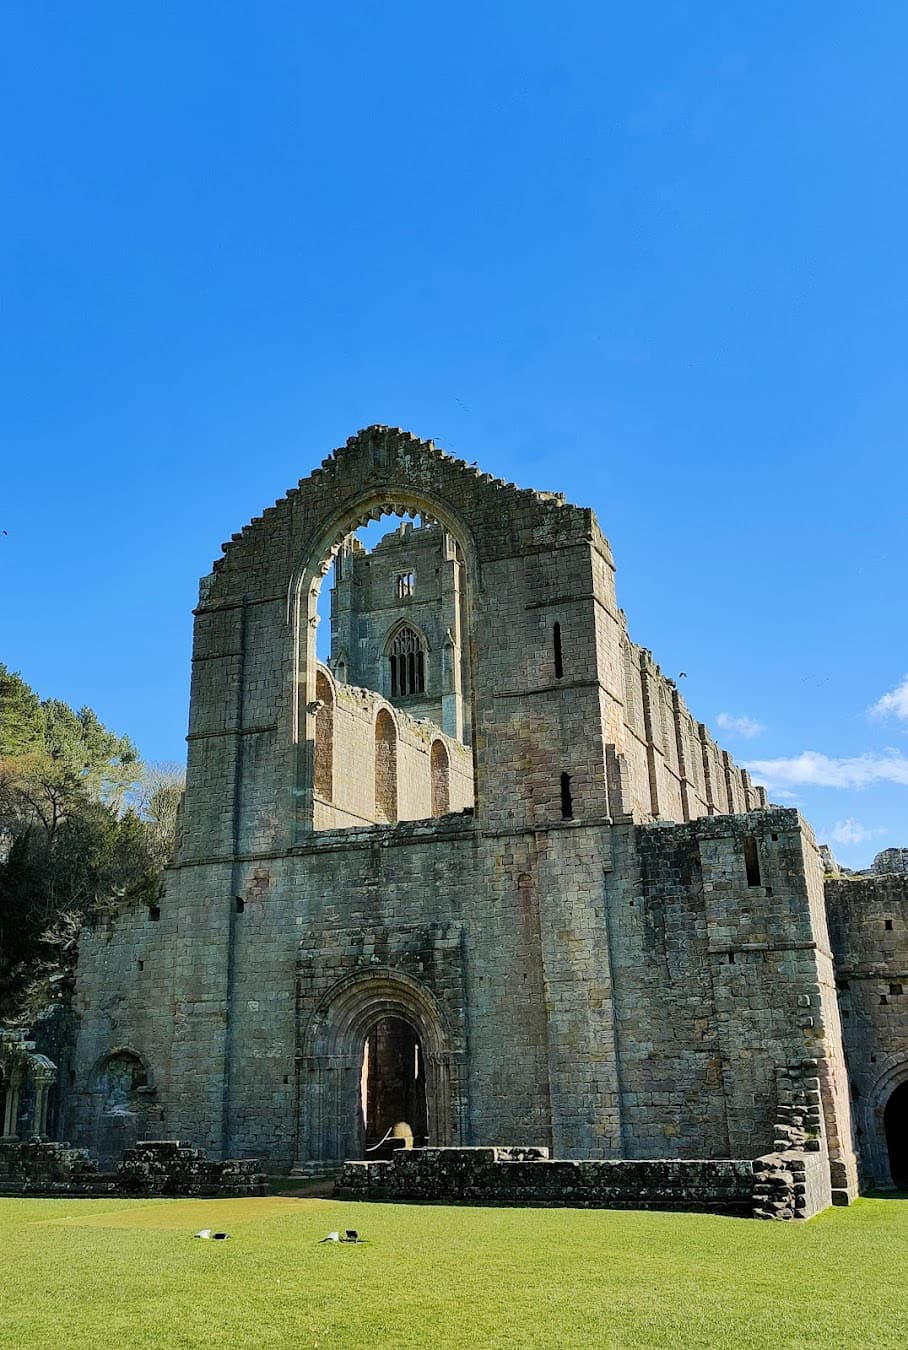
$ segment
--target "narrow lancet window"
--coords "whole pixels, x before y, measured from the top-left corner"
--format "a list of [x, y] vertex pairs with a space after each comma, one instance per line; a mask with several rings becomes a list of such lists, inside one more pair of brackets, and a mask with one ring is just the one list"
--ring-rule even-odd
[[560, 782], [561, 814], [563, 819], [569, 819], [573, 818], [573, 806], [571, 790], [571, 775], [562, 772]]
[[555, 621], [553, 629], [554, 661], [555, 676], [560, 680], [563, 676], [563, 656], [562, 649], [561, 624]]
[[744, 853], [747, 881], [748, 887], [756, 887], [761, 885], [761, 878], [759, 858], [755, 836], [747, 835], [744, 840]]

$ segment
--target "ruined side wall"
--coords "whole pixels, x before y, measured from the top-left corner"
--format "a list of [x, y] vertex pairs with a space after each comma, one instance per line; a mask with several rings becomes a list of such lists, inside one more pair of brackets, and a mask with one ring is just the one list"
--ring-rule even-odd
[[636, 820], [659, 819], [681, 822], [709, 815], [738, 814], [768, 806], [764, 788], [752, 785], [747, 772], [739, 768], [728, 752], [720, 749], [703, 723], [696, 722], [673, 680], [666, 678], [650, 652], [629, 640], [625, 624], [620, 639], [623, 694], [624, 724], [617, 738], [628, 765], [631, 812]]
[[891, 1183], [884, 1127], [884, 1110], [892, 1091], [908, 1078], [908, 876], [886, 875], [826, 879], [825, 901], [835, 966], [844, 1041], [863, 1170], [867, 1183], [885, 1186]]
[[[239, 908], [268, 892], [270, 868], [254, 862], [242, 869], [216, 863], [171, 868], [166, 875], [166, 892], [156, 912], [140, 905], [117, 913], [109, 922], [81, 933], [74, 1003], [78, 1034], [73, 1061], [74, 1083], [65, 1130], [71, 1139], [113, 1158], [135, 1138], [164, 1134], [185, 1139], [216, 1154], [221, 1151], [229, 1105], [233, 1025], [228, 1013], [234, 990], [233, 976]], [[137, 1093], [129, 1103], [137, 1119], [102, 1122], [96, 1071], [100, 1060], [121, 1047], [139, 1054], [148, 1071], [150, 1090]], [[259, 979], [271, 983], [274, 973], [265, 959], [258, 970]], [[274, 992], [277, 998], [293, 1001], [293, 988]]]
[[[829, 1004], [829, 957], [824, 924], [815, 912], [813, 884], [805, 873], [805, 847], [813, 847], [795, 811], [773, 810], [740, 816], [704, 818], [684, 826], [653, 825], [615, 830], [614, 870], [606, 879], [625, 1156], [757, 1156], [773, 1144], [778, 1100], [775, 1077], [785, 1066], [812, 1061], [822, 1082], [833, 1153], [848, 1165], [848, 1102], [843, 1102], [837, 1019]], [[758, 884], [749, 884], [745, 859], [745, 839], [754, 839], [761, 869]]]
[[473, 805], [473, 751], [433, 726], [415, 721], [373, 692], [346, 685], [332, 685], [333, 711], [331, 798], [315, 793], [315, 830], [342, 829], [378, 823], [375, 796], [375, 724], [379, 709], [387, 708], [397, 731], [396, 752], [397, 820], [416, 820], [433, 816], [431, 751], [434, 742], [441, 741], [448, 757], [449, 811], [457, 812]]

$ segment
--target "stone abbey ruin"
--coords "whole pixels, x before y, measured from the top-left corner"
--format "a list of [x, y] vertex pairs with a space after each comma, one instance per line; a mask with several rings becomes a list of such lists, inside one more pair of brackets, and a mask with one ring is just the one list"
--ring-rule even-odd
[[[262, 1170], [342, 1173], [352, 1194], [709, 1207], [790, 1217], [853, 1198], [860, 1184], [908, 1184], [908, 877], [900, 859], [880, 874], [828, 878], [811, 830], [795, 810], [774, 807], [696, 719], [648, 650], [635, 644], [616, 600], [613, 556], [592, 512], [553, 494], [515, 488], [398, 429], [368, 427], [230, 540], [201, 588], [195, 623], [187, 779], [180, 840], [159, 905], [131, 909], [83, 934], [66, 1043], [57, 1046], [53, 1131], [109, 1167], [141, 1141], [185, 1139], [217, 1160], [259, 1160]], [[37, 1051], [20, 1038], [4, 1060], [7, 1137], [45, 1131], [12, 1102], [17, 1063]], [[333, 563], [330, 660], [316, 659], [317, 598]], [[367, 551], [354, 532], [385, 515], [413, 517]]]

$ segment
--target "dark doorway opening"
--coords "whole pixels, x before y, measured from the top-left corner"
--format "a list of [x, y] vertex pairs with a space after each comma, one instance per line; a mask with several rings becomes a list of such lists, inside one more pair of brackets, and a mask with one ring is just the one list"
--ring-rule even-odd
[[425, 1069], [422, 1046], [418, 1036], [408, 1022], [396, 1017], [385, 1017], [376, 1022], [365, 1039], [361, 1075], [361, 1109], [365, 1153], [371, 1158], [386, 1158], [400, 1148], [412, 1145], [419, 1147], [428, 1143], [428, 1123]]
[[892, 1092], [886, 1106], [884, 1116], [885, 1133], [891, 1174], [894, 1184], [900, 1189], [908, 1189], [908, 1081], [904, 1081]]

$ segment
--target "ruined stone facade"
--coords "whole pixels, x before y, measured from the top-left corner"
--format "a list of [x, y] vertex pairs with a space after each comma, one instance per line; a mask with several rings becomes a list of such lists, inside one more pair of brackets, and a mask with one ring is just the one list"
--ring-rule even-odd
[[875, 865], [872, 873], [829, 879], [826, 884], [827, 908], [832, 949], [834, 953], [845, 1049], [852, 1092], [855, 1132], [867, 1183], [885, 1188], [894, 1184], [908, 1190], [908, 874], [878, 872]]
[[[195, 630], [187, 781], [180, 845], [159, 907], [130, 911], [82, 938], [75, 1002], [78, 1028], [65, 1135], [109, 1158], [142, 1137], [181, 1137], [221, 1158], [261, 1158], [269, 1169], [321, 1169], [374, 1154], [396, 1106], [418, 1145], [536, 1144], [560, 1159], [751, 1160], [799, 1142], [819, 1155], [840, 1201], [856, 1193], [857, 1163], [819, 852], [797, 811], [767, 807], [766, 797], [693, 716], [647, 650], [633, 643], [616, 600], [612, 554], [591, 511], [499, 481], [399, 430], [376, 426], [360, 433], [232, 539], [201, 588]], [[364, 555], [350, 538], [358, 526], [389, 513], [421, 517], [423, 524]], [[315, 659], [318, 589], [339, 553], [329, 666]], [[393, 646], [404, 627], [422, 643], [422, 687], [413, 640]]]

